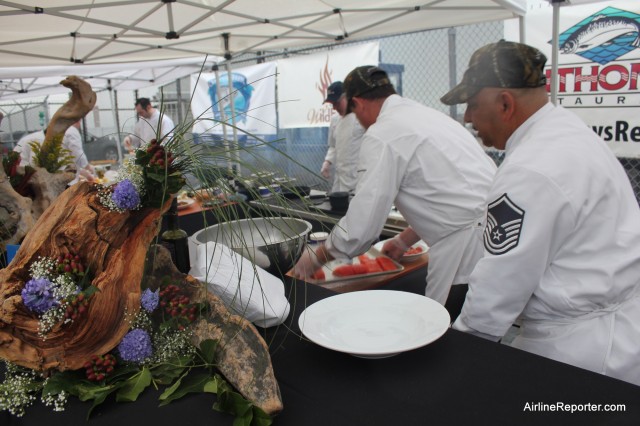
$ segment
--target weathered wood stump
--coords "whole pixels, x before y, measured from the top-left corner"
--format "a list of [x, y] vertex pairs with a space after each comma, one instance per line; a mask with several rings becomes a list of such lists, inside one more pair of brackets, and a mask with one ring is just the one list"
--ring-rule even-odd
[[208, 315], [196, 321], [192, 341], [197, 347], [203, 340], [210, 339], [218, 342], [215, 352], [217, 367], [227, 380], [232, 385], [248, 400], [271, 416], [281, 411], [283, 406], [278, 384], [274, 373], [268, 348], [264, 340], [253, 324], [241, 317], [230, 312], [219, 297], [207, 291], [207, 285], [186, 274], [182, 274], [173, 264], [168, 250], [160, 246], [152, 246], [149, 252], [148, 264], [143, 286], [155, 289], [164, 277], [170, 277], [173, 283], [178, 282], [189, 294], [192, 301], [205, 302], [209, 305]]
[[[107, 353], [116, 346], [129, 329], [129, 325], [125, 320], [125, 311], [135, 314], [139, 309], [140, 287], [146, 254], [150, 243], [157, 233], [162, 214], [171, 204], [165, 204], [164, 209], [146, 209], [122, 213], [112, 212], [103, 207], [98, 198], [97, 189], [93, 184], [79, 183], [63, 192], [43, 214], [25, 238], [12, 263], [0, 272], [0, 357], [22, 366], [42, 371], [53, 369], [64, 370], [80, 368], [91, 355]], [[29, 278], [29, 266], [40, 257], [56, 257], [71, 252], [79, 254], [94, 276], [92, 283], [99, 289], [94, 295], [87, 311], [81, 318], [68, 325], [57, 324], [49, 333], [44, 341], [38, 334], [38, 317], [24, 306], [20, 292]]]

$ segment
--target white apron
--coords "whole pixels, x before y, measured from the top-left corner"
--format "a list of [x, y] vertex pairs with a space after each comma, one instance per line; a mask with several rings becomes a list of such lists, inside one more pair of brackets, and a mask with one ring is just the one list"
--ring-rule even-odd
[[619, 304], [572, 318], [534, 320], [522, 320], [520, 329], [511, 346], [559, 361], [640, 385], [640, 350], [636, 342], [640, 339], [637, 326], [640, 321], [640, 296], [637, 292]]
[[484, 218], [478, 218], [473, 224], [452, 233], [442, 239], [429, 248], [429, 259], [427, 277], [427, 285], [425, 291], [426, 296], [444, 305], [448, 297], [451, 285], [468, 283], [469, 276], [478, 261], [484, 254], [483, 236], [484, 226]]

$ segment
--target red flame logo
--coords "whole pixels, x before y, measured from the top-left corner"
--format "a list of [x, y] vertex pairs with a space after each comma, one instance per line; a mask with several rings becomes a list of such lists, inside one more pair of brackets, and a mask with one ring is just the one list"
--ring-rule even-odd
[[328, 67], [329, 55], [327, 58], [324, 68], [319, 75], [319, 82], [321, 83], [316, 83], [316, 88], [321, 92], [323, 102], [326, 98], [327, 94], [327, 89], [332, 81], [331, 77], [331, 73]]

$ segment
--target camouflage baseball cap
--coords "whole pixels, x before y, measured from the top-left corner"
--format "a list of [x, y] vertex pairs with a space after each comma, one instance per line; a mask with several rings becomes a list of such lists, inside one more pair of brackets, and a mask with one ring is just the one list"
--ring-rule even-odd
[[547, 59], [544, 54], [534, 47], [519, 43], [501, 40], [497, 43], [493, 43], [480, 48], [471, 57], [468, 68], [465, 73], [462, 82], [442, 97], [441, 102], [448, 105], [460, 104], [466, 102], [483, 88], [487, 87], [506, 88], [534, 88], [546, 85], [546, 78], [544, 67]]
[[340, 97], [343, 93], [343, 83], [340, 81], [336, 81], [331, 84], [327, 89], [327, 94], [326, 98], [324, 102], [334, 103], [338, 101]]
[[382, 69], [376, 66], [370, 65], [358, 67], [351, 71], [344, 80], [344, 87], [348, 104], [353, 97], [357, 97], [379, 87], [392, 86], [392, 84], [386, 72]]

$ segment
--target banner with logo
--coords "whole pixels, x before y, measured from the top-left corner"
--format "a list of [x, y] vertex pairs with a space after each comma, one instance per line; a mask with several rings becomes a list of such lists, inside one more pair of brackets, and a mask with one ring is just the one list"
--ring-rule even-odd
[[335, 49], [330, 51], [277, 61], [278, 71], [278, 104], [280, 128], [317, 127], [328, 126], [333, 112], [331, 104], [324, 104], [327, 88], [333, 81], [343, 81], [349, 72], [357, 66], [366, 65], [378, 65], [379, 53], [379, 42], [373, 42], [350, 47]]
[[[618, 157], [640, 157], [640, 93], [638, 80], [640, 71], [640, 0], [620, 0], [560, 7], [559, 19], [558, 87], [557, 104], [566, 107], [581, 117], [585, 123], [603, 138]], [[526, 43], [535, 46], [547, 55], [547, 77], [551, 77], [552, 48], [551, 44], [553, 8], [546, 2], [536, 5], [526, 13]], [[509, 25], [505, 27], [505, 39], [518, 40], [517, 27]]]
[[[275, 99], [276, 64], [272, 62], [234, 69], [232, 70], [230, 79], [227, 70], [222, 68], [218, 71], [219, 81], [217, 81], [215, 73], [207, 73], [195, 74], [191, 76], [191, 92], [193, 96], [191, 109], [195, 122], [193, 129], [193, 133], [200, 133], [223, 134], [223, 126], [219, 123], [223, 120], [230, 124], [235, 124], [239, 129], [253, 134], [264, 135], [277, 134], [277, 120]], [[233, 90], [233, 107], [235, 114], [232, 121], [232, 111], [229, 92]], [[231, 136], [233, 129], [227, 125], [227, 134]]]

